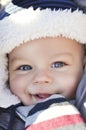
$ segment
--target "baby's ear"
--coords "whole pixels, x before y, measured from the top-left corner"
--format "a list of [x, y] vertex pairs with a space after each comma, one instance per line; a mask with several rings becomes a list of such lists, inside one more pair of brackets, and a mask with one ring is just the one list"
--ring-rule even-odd
[[84, 61], [83, 62], [86, 67], [86, 45], [84, 45]]
[[82, 63], [86, 64], [86, 53], [84, 57], [84, 62]]
[[86, 70], [86, 55], [85, 53], [83, 64], [84, 69]]

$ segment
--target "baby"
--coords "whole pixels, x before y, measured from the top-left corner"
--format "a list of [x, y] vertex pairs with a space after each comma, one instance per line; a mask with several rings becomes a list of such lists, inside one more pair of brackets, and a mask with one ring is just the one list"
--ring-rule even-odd
[[[76, 91], [80, 81], [83, 76], [85, 69], [86, 57], [85, 53], [86, 33], [86, 15], [83, 9], [78, 6], [73, 0], [60, 0], [30, 1], [29, 0], [19, 1], [13, 0], [5, 9], [1, 16], [0, 27], [0, 63], [1, 67], [0, 72], [1, 72], [0, 81], [1, 88], [0, 89], [1, 94], [0, 97], [0, 125], [1, 123], [0, 129], [11, 130], [25, 130], [33, 130], [59, 129], [71, 129], [77, 130], [86, 129], [84, 121], [79, 112], [70, 102], [75, 101]], [[3, 126], [6, 121], [7, 125]]]

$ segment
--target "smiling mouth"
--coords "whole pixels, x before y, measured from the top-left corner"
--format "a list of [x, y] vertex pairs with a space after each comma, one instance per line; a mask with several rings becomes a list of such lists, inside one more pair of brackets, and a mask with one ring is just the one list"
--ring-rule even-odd
[[39, 101], [42, 100], [43, 100], [51, 96], [50, 94], [38, 94], [34, 95], [35, 99]]

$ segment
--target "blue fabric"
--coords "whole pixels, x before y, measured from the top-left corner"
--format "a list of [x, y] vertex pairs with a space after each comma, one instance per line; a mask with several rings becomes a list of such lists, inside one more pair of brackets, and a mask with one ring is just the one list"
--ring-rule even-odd
[[0, 13], [0, 20], [1, 20], [5, 17], [9, 16], [10, 14], [5, 11], [6, 10], [2, 10]]

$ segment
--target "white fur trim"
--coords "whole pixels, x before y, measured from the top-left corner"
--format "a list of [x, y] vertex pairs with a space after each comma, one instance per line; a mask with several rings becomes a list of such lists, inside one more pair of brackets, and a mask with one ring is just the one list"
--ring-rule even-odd
[[0, 48], [2, 53], [8, 53], [14, 48], [22, 43], [26, 42], [30, 40], [37, 39], [42, 37], [51, 36], [53, 37], [62, 35], [62, 36], [73, 39], [81, 43], [86, 43], [86, 15], [82, 13], [83, 12], [77, 10], [73, 12], [70, 11], [72, 10], [67, 10], [67, 9], [63, 11], [62, 10], [54, 11], [49, 10], [51, 9], [41, 10], [41, 12], [38, 8], [35, 12], [32, 8], [28, 9], [25, 9], [17, 13], [10, 15], [12, 16], [7, 17], [0, 22]]
[[8, 79], [8, 72], [6, 71], [7, 69], [6, 70], [7, 66], [7, 60], [6, 55], [4, 55], [0, 54], [0, 107], [7, 107], [13, 104], [16, 104], [20, 102], [18, 98], [19, 97], [17, 97], [11, 93], [11, 92], [6, 83]]
[[8, 75], [6, 71], [7, 61], [5, 55], [7, 53], [8, 53], [17, 46], [18, 46], [23, 43], [34, 39], [38, 39], [39, 38], [48, 36], [49, 37], [54, 37], [62, 35], [63, 36], [69, 38], [74, 39], [79, 42], [85, 44], [86, 42], [86, 15], [81, 12], [83, 11], [79, 11], [77, 10], [73, 12], [70, 11], [72, 10], [67, 10], [67, 9], [63, 11], [62, 10], [54, 11], [56, 10], [52, 11], [50, 9], [42, 10], [38, 9], [34, 11], [31, 7], [30, 9], [25, 9], [13, 14], [12, 14], [8, 17], [7, 17], [0, 21], [0, 106], [5, 107], [15, 104], [19, 102], [19, 99], [11, 93], [9, 89], [7, 88], [6, 84], [7, 78], [8, 80]]

